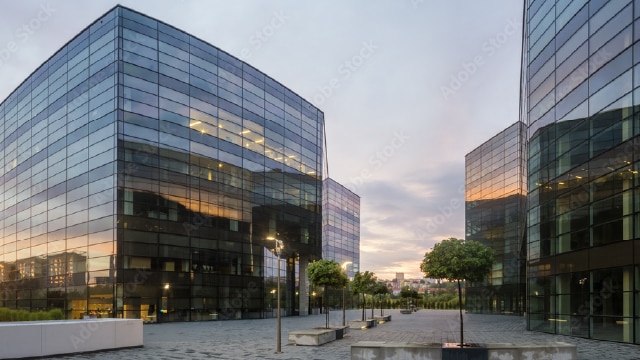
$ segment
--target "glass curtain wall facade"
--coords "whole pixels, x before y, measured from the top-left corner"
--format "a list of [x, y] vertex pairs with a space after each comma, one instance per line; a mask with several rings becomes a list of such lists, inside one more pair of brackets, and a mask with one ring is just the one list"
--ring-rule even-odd
[[360, 197], [342, 185], [330, 178], [325, 178], [323, 186], [323, 218], [322, 233], [323, 241], [322, 250], [323, 258], [333, 260], [341, 264], [348, 261], [353, 263], [347, 266], [347, 274], [349, 278], [353, 278], [360, 269], [359, 263], [360, 257], [359, 247], [360, 243]]
[[466, 155], [465, 160], [466, 179], [465, 202], [466, 240], [480, 241], [494, 250], [494, 263], [492, 271], [484, 283], [468, 283], [466, 287], [466, 311], [476, 313], [523, 314], [525, 310], [525, 301], [526, 221], [526, 189], [525, 185], [526, 167], [526, 127], [524, 123], [518, 121]]
[[524, 17], [521, 113], [528, 126], [529, 149], [528, 162], [528, 326], [531, 330], [630, 343], [640, 343], [640, 147], [638, 105], [640, 101], [640, 1], [574, 1], [526, 0]]
[[[307, 262], [321, 257], [322, 135], [323, 113], [287, 88], [251, 66], [186, 33], [119, 5], [89, 26], [42, 65], [0, 105], [0, 307], [34, 310], [61, 308], [69, 319], [91, 314], [103, 317], [141, 318], [148, 322], [213, 320], [270, 317], [279, 300], [285, 315], [293, 315], [308, 305], [304, 274]], [[281, 298], [275, 298], [278, 261], [281, 269]], [[280, 261], [273, 253], [277, 239], [284, 243]]]

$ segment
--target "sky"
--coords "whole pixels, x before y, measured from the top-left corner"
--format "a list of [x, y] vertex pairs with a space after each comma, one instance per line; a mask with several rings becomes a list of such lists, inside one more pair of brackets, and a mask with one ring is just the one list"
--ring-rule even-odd
[[[328, 175], [361, 197], [360, 269], [374, 272], [381, 279], [393, 279], [396, 272], [404, 272], [406, 278], [421, 278], [420, 265], [425, 253], [437, 242], [450, 237], [464, 238], [464, 156], [518, 119], [522, 18], [522, 0], [463, 1], [411, 0], [273, 0], [209, 1], [201, 0], [121, 0], [120, 4], [154, 17], [200, 38], [258, 68], [324, 111], [326, 126]], [[25, 78], [74, 36], [115, 5], [118, 1], [50, 0], [28, 0], [0, 2], [0, 99], [4, 100]]]

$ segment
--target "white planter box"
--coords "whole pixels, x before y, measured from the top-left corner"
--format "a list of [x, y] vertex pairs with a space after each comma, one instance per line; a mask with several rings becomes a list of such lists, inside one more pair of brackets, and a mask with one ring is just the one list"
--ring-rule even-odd
[[96, 351], [123, 348], [143, 346], [143, 336], [142, 321], [138, 319], [89, 319], [85, 320], [39, 321], [0, 323], [0, 359], [36, 357]]

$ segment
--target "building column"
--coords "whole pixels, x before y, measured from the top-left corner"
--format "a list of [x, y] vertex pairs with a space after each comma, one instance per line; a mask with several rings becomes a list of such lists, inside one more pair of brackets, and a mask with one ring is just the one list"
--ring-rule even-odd
[[307, 316], [309, 313], [309, 282], [306, 273], [307, 267], [309, 262], [307, 258], [300, 257], [299, 262], [299, 316]]
[[633, 343], [633, 327], [634, 323], [633, 312], [633, 305], [632, 301], [633, 295], [633, 267], [625, 267], [623, 270], [623, 297], [623, 317], [624, 317], [622, 322], [623, 326], [623, 341], [629, 343]]

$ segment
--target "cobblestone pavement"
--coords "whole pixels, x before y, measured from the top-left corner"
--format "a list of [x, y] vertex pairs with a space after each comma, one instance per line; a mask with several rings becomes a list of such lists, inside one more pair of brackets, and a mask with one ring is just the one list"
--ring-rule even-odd
[[[288, 331], [324, 326], [325, 315], [315, 315], [304, 317], [282, 318], [282, 354], [276, 354], [276, 319], [247, 320], [152, 324], [144, 325], [144, 347], [63, 357], [59, 359], [279, 359], [316, 359], [321, 360], [350, 359], [350, 344], [363, 340], [380, 341], [399, 341], [425, 343], [459, 342], [459, 312], [446, 310], [422, 310], [409, 315], [400, 314], [399, 310], [386, 310], [384, 315], [391, 314], [393, 320], [367, 330], [351, 329], [345, 338], [320, 346], [295, 346], [288, 343]], [[524, 318], [515, 316], [464, 314], [465, 342], [477, 343], [496, 342], [542, 342], [559, 341], [577, 344], [578, 358], [582, 360], [599, 360], [610, 359], [623, 360], [640, 359], [640, 346], [585, 339], [526, 331]], [[330, 316], [330, 325], [340, 325], [342, 317], [341, 311], [331, 311]], [[357, 310], [348, 310], [347, 319], [360, 319], [361, 312]]]

